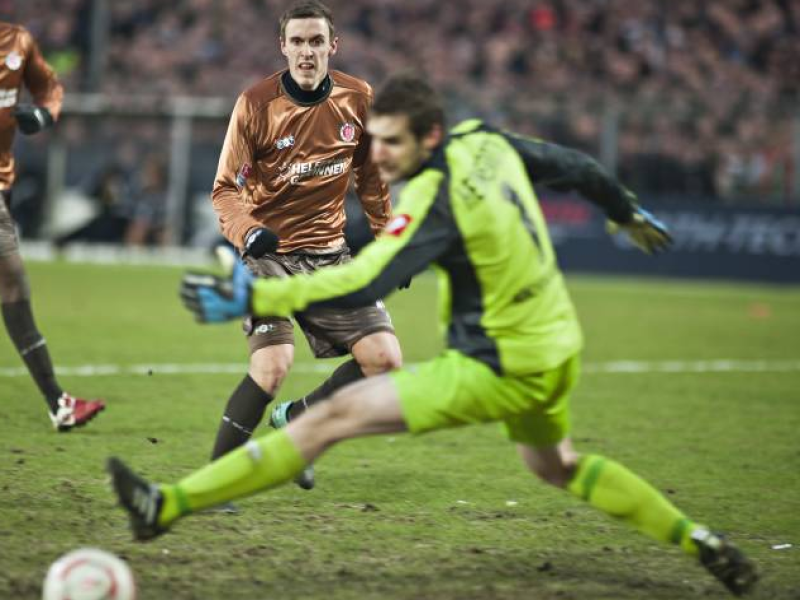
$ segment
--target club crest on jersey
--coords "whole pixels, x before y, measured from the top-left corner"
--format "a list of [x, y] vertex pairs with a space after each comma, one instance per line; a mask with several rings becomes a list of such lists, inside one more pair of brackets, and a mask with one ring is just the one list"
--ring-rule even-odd
[[16, 51], [12, 51], [6, 56], [5, 60], [5, 64], [10, 70], [15, 71], [19, 69], [22, 65], [22, 56], [18, 53]]
[[247, 180], [252, 174], [252, 166], [248, 163], [242, 164], [242, 166], [236, 176], [236, 185], [240, 188], [244, 188], [246, 184]]
[[392, 219], [386, 226], [384, 230], [387, 234], [395, 236], [400, 236], [406, 229], [412, 220], [412, 216], [405, 214], [399, 214]]
[[294, 135], [291, 135], [278, 139], [275, 144], [276, 149], [281, 150], [294, 146], [295, 140]]
[[347, 122], [342, 124], [340, 128], [340, 137], [343, 141], [347, 142], [351, 142], [354, 140], [356, 131], [355, 126], [351, 123]]

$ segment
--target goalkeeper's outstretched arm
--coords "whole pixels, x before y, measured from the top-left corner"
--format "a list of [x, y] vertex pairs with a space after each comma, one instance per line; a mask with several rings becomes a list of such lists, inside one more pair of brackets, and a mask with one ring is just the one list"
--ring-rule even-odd
[[618, 223], [625, 223], [630, 221], [637, 207], [635, 194], [623, 186], [618, 180], [593, 158], [579, 151], [536, 139], [523, 137], [513, 134], [505, 134], [508, 140], [521, 156], [532, 183], [546, 186], [557, 191], [577, 191], [584, 197], [604, 210], [609, 219]]
[[544, 185], [558, 191], [575, 191], [604, 210], [609, 220], [609, 232], [614, 233], [620, 230], [626, 233], [632, 243], [646, 253], [651, 254], [665, 250], [671, 245], [672, 239], [666, 226], [651, 214], [638, 206], [637, 197], [593, 158], [581, 152], [539, 140], [510, 134], [504, 134], [521, 156], [532, 183]]

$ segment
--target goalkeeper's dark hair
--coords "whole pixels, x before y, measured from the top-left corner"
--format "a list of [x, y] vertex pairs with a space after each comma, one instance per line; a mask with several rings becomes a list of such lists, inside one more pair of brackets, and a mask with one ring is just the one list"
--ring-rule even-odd
[[445, 122], [444, 104], [440, 96], [424, 78], [412, 72], [404, 72], [389, 77], [380, 87], [376, 93], [371, 109], [373, 115], [408, 115], [410, 129], [416, 138], [420, 139], [427, 134], [437, 125], [444, 128]]
[[330, 38], [332, 41], [335, 36], [335, 29], [332, 11], [324, 4], [317, 0], [302, 0], [290, 6], [282, 15], [279, 22], [280, 32], [281, 39], [285, 39], [285, 33], [287, 24], [290, 20], [295, 19], [322, 18], [326, 20], [328, 25]]

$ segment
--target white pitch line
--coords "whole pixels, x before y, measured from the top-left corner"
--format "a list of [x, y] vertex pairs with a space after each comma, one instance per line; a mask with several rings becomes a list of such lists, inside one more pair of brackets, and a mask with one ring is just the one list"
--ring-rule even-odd
[[582, 369], [586, 373], [638, 374], [645, 373], [746, 373], [759, 372], [791, 372], [800, 371], [800, 360], [753, 360], [716, 359], [712, 360], [686, 361], [643, 361], [627, 360], [602, 363], [586, 363]]
[[[584, 373], [595, 374], [640, 374], [663, 373], [746, 373], [769, 372], [800, 372], [800, 359], [780, 360], [755, 360], [715, 359], [692, 361], [648, 361], [626, 360], [604, 362], [584, 363], [582, 369]], [[247, 367], [247, 363], [179, 363], [122, 365], [104, 364], [56, 367], [56, 373], [61, 376], [86, 377], [129, 375], [150, 375], [243, 374]], [[321, 361], [319, 362], [298, 362], [292, 368], [293, 372], [309, 374], [331, 372], [337, 363]], [[29, 372], [23, 367], [0, 369], [0, 378], [27, 377]]]
[[[57, 375], [62, 376], [84, 377], [130, 375], [183, 375], [206, 374], [243, 374], [247, 369], [247, 362], [240, 363], [173, 363], [122, 365], [104, 364], [69, 366], [60, 366], [55, 369]], [[316, 363], [301, 363], [294, 364], [292, 370], [301, 373], [327, 373], [334, 369], [337, 364], [320, 362]], [[0, 377], [28, 377], [28, 370], [22, 367], [0, 369]]]

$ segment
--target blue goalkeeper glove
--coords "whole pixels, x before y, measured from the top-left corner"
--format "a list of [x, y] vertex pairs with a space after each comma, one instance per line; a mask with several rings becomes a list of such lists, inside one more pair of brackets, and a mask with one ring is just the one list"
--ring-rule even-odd
[[185, 274], [182, 280], [180, 294], [182, 300], [187, 309], [194, 314], [196, 321], [204, 323], [221, 323], [250, 313], [253, 276], [249, 269], [236, 257], [230, 277], [221, 277], [206, 273], [189, 272]]
[[673, 240], [666, 225], [646, 210], [636, 207], [630, 220], [626, 223], [617, 223], [611, 220], [607, 224], [607, 231], [612, 235], [621, 231], [625, 233], [631, 242], [642, 251], [648, 254], [658, 253], [666, 250], [672, 245]]
[[54, 120], [49, 110], [46, 108], [28, 104], [22, 104], [15, 107], [14, 114], [21, 132], [26, 135], [31, 135], [39, 132], [53, 125]]

